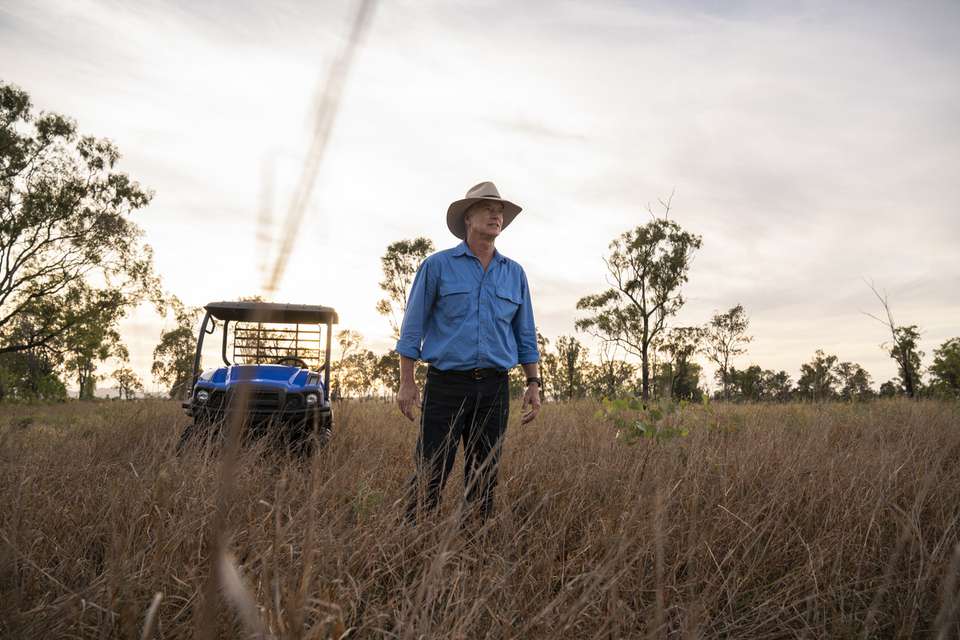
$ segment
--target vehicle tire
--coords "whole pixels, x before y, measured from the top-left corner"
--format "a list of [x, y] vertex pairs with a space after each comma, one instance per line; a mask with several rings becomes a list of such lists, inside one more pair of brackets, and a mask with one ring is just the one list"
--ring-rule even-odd
[[307, 459], [320, 450], [327, 444], [332, 436], [330, 416], [329, 412], [314, 412], [299, 420], [287, 423], [283, 431], [285, 435], [283, 445], [287, 452], [302, 459]]
[[183, 431], [180, 436], [175, 449], [175, 454], [179, 456], [183, 451], [191, 440], [195, 438], [196, 427], [194, 423], [190, 423]]
[[311, 431], [308, 427], [308, 419], [302, 419], [285, 424], [283, 446], [287, 453], [304, 459], [309, 458], [313, 453], [315, 449], [314, 444], [314, 439], [311, 435]]
[[184, 430], [181, 435], [176, 446], [175, 454], [179, 456], [190, 444], [197, 441], [202, 442], [207, 438], [210, 433], [210, 423], [194, 421], [189, 424]]

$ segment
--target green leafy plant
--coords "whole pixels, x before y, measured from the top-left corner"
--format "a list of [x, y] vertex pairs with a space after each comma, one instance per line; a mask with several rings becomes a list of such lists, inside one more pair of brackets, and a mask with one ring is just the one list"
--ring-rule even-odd
[[616, 430], [616, 438], [631, 446], [641, 439], [649, 439], [659, 442], [689, 435], [689, 430], [683, 419], [683, 411], [687, 405], [686, 401], [674, 402], [667, 400], [652, 404], [644, 404], [639, 398], [624, 398], [616, 399], [604, 398], [596, 416], [611, 424]]
[[384, 500], [384, 496], [382, 492], [376, 490], [366, 479], [362, 479], [353, 498], [352, 505], [353, 511], [358, 520], [364, 520], [371, 516], [380, 506]]

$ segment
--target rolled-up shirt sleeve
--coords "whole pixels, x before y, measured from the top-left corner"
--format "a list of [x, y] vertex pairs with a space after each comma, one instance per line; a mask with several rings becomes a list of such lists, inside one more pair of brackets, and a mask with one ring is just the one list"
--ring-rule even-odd
[[429, 260], [425, 260], [418, 269], [411, 287], [396, 349], [399, 354], [415, 360], [420, 359], [422, 343], [425, 331], [425, 326], [436, 297], [436, 278], [432, 277]]
[[518, 360], [520, 364], [529, 364], [538, 362], [540, 356], [537, 343], [537, 334], [534, 318], [532, 301], [527, 279], [525, 272], [521, 271], [521, 293], [522, 301], [512, 321], [512, 325], [518, 349]]

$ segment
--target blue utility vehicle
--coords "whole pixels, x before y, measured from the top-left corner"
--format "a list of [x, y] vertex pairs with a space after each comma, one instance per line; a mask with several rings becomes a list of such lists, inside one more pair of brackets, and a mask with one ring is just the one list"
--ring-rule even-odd
[[[239, 302], [214, 302], [207, 304], [196, 347], [190, 397], [183, 404], [184, 410], [193, 420], [181, 436], [178, 451], [192, 438], [213, 436], [220, 433], [224, 424], [234, 419], [240, 421], [246, 437], [264, 436], [286, 448], [306, 454], [332, 437], [333, 422], [329, 394], [332, 325], [338, 322], [337, 312], [330, 307], [243, 301]], [[218, 323], [222, 334], [219, 363], [213, 368], [201, 369], [205, 337], [217, 331]]]

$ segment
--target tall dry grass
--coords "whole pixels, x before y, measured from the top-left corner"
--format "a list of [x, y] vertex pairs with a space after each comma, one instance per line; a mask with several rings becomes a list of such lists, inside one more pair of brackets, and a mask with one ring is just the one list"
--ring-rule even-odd
[[893, 401], [854, 405], [722, 406], [686, 408], [689, 437], [625, 445], [595, 415], [595, 403], [546, 406], [535, 424], [520, 428], [514, 411], [504, 453], [497, 516], [478, 536], [465, 535], [457, 524], [461, 476], [450, 479], [442, 513], [415, 529], [402, 524], [400, 500], [411, 469], [415, 430], [391, 405], [348, 403], [337, 409], [337, 435], [327, 449], [307, 463], [290, 462], [259, 448], [243, 450], [227, 478], [220, 477], [224, 455], [172, 455], [184, 419], [175, 403], [143, 402], [4, 408], [0, 423], [0, 633], [15, 638], [189, 637], [604, 638], [959, 637], [960, 408], [957, 404]]

